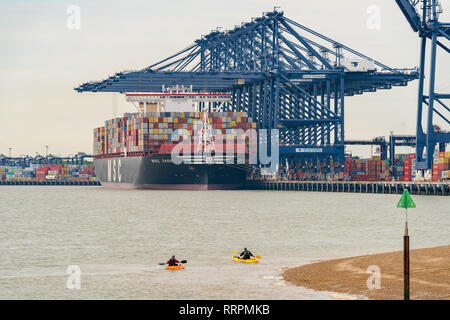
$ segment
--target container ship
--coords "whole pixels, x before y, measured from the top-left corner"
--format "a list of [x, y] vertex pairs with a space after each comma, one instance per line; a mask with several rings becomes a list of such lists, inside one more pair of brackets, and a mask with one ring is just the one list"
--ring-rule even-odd
[[[110, 188], [145, 189], [176, 189], [199, 190], [240, 189], [253, 169], [249, 161], [250, 147], [249, 139], [245, 134], [246, 130], [256, 128], [256, 123], [244, 112], [222, 112], [211, 110], [230, 100], [230, 95], [222, 93], [195, 93], [190, 89], [176, 87], [156, 93], [138, 93], [126, 94], [126, 100], [134, 105], [137, 112], [124, 114], [123, 117], [107, 120], [104, 126], [94, 129], [94, 158], [95, 174], [103, 186]], [[177, 152], [174, 159], [174, 148], [182, 147], [182, 152]], [[217, 134], [221, 136], [222, 141], [216, 141]], [[188, 142], [182, 141], [184, 137], [188, 137]]]

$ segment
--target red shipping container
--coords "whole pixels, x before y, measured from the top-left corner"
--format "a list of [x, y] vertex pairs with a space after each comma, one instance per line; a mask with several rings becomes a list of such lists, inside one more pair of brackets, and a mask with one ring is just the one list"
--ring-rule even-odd
[[439, 168], [439, 165], [437, 164], [433, 164], [433, 170], [432, 168], [433, 173], [436, 172], [438, 172]]

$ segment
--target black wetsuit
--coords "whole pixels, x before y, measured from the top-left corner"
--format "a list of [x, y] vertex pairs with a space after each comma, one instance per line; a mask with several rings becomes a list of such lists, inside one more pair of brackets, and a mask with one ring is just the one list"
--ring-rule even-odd
[[240, 255], [241, 258], [244, 259], [251, 259], [249, 258], [253, 257], [253, 255], [250, 251], [246, 250], [244, 250]]

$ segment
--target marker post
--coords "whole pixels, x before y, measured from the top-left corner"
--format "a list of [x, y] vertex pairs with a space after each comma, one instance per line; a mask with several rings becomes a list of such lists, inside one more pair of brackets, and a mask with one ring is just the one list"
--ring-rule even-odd
[[404, 300], [410, 300], [410, 264], [409, 245], [408, 222], [408, 215], [407, 208], [417, 208], [407, 188], [406, 187], [397, 205], [397, 208], [403, 208], [406, 210], [405, 221], [405, 226], [403, 246], [403, 258], [404, 280]]

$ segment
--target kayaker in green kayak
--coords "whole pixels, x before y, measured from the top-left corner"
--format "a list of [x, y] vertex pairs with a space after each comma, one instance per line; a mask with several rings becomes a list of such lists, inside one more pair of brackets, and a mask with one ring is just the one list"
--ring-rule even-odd
[[246, 249], [248, 248], [244, 248], [244, 251], [240, 254], [240, 258], [243, 259], [252, 259], [250, 258], [255, 256], [248, 250]]

